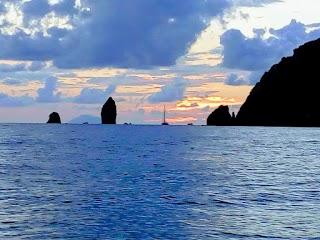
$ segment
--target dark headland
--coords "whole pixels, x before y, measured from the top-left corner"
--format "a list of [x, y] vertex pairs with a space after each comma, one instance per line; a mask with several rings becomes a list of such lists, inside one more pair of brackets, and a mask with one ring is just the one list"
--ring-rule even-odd
[[59, 114], [57, 112], [53, 112], [49, 115], [49, 119], [47, 123], [50, 123], [61, 124], [61, 120]]
[[275, 126], [320, 127], [319, 95], [320, 83], [320, 75], [319, 71], [320, 63], [320, 39], [307, 43], [294, 50], [294, 55], [290, 57], [284, 57], [279, 63], [272, 66], [270, 70], [263, 75], [259, 83], [257, 83], [244, 103], [241, 107], [233, 123], [230, 124], [231, 117], [229, 111], [226, 107], [221, 107], [215, 110], [208, 118], [207, 125], [216, 125], [265, 126]]
[[102, 124], [116, 124], [117, 110], [115, 102], [112, 97], [109, 97], [105, 104], [103, 106], [101, 112], [101, 116]]

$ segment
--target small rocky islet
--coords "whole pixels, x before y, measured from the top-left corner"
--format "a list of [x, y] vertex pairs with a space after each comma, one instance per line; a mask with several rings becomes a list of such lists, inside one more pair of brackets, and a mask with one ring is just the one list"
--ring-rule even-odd
[[52, 112], [49, 116], [49, 121], [48, 119], [47, 123], [54, 124], [61, 124], [61, 120], [60, 115], [56, 112]]

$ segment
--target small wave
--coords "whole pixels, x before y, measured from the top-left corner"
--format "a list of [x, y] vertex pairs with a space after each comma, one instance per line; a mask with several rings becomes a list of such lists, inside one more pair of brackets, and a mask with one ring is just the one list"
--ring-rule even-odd
[[304, 143], [318, 144], [320, 143], [320, 141], [316, 140], [307, 140], [303, 142], [306, 142]]
[[214, 199], [213, 201], [218, 204], [229, 205], [238, 205], [238, 203], [236, 203], [229, 201], [217, 199]]
[[165, 199], [168, 200], [174, 199], [177, 197], [169, 195], [164, 195], [166, 196], [160, 196], [159, 198]]
[[0, 223], [5, 224], [15, 224], [15, 221], [3, 221]]
[[206, 205], [206, 204], [193, 201], [186, 201], [184, 202], [172, 202], [172, 204], [177, 205]]
[[245, 234], [237, 233], [227, 232], [221, 231], [220, 233], [227, 236], [237, 237], [244, 238], [252, 238], [273, 239], [286, 239], [286, 238], [278, 236], [273, 236], [258, 234]]

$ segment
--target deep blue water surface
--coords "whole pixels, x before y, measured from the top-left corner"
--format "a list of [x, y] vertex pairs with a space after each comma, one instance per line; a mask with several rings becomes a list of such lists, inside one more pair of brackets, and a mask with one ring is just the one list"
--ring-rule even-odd
[[0, 126], [0, 239], [201, 239], [320, 239], [320, 129], [286, 128], [201, 127], [197, 126], [145, 126], [123, 125], [113, 126], [91, 125], [54, 125], [10, 124]]

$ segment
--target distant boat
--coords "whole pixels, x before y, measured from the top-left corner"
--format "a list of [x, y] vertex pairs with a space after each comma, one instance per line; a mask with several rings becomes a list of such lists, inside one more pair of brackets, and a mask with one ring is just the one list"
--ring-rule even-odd
[[161, 125], [168, 125], [170, 124], [166, 122], [166, 110], [164, 105], [163, 119], [163, 121]]
[[186, 125], [190, 126], [193, 126], [193, 123], [189, 123]]

